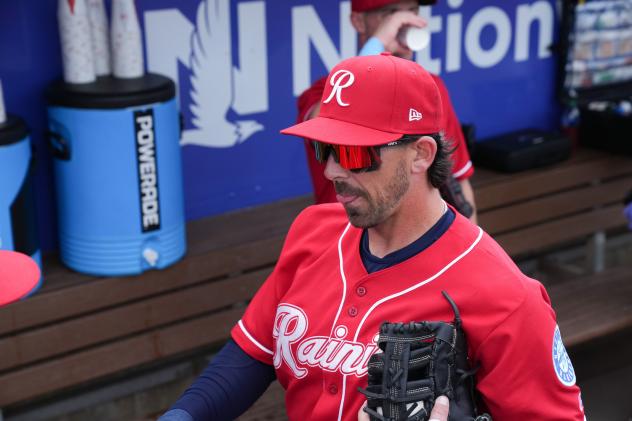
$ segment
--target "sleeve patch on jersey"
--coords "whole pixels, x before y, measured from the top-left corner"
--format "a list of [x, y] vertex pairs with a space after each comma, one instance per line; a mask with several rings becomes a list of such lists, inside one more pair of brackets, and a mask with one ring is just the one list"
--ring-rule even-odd
[[552, 347], [552, 356], [554, 369], [560, 382], [566, 386], [573, 386], [576, 382], [576, 375], [569, 356], [564, 346], [559, 328], [557, 325], [554, 332]]

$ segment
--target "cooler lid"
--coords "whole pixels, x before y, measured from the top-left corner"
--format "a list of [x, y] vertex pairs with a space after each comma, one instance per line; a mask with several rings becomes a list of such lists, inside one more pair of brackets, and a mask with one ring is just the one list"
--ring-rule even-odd
[[24, 297], [37, 286], [41, 276], [40, 268], [32, 258], [24, 254], [18, 252], [7, 250], [0, 250], [0, 307], [18, 300]]
[[24, 120], [19, 117], [8, 114], [5, 122], [0, 124], [0, 146], [16, 143], [22, 140], [28, 136], [28, 128]]
[[130, 79], [116, 78], [111, 76], [99, 77], [95, 82], [83, 84], [70, 84], [59, 80], [50, 85], [46, 92], [46, 96], [50, 105], [78, 108], [103, 109], [122, 108], [166, 101], [175, 97], [175, 85], [172, 80], [164, 76], [157, 74], [147, 73], [143, 77]]

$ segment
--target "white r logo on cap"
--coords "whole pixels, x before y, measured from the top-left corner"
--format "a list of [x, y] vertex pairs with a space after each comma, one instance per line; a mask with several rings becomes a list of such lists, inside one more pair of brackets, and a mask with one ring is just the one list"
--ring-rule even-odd
[[333, 86], [332, 90], [329, 96], [323, 103], [329, 103], [335, 95], [338, 104], [343, 107], [349, 106], [349, 104], [343, 102], [341, 97], [341, 93], [342, 89], [348, 87], [352, 85], [354, 81], [354, 75], [350, 71], [341, 69], [336, 72], [331, 76], [330, 81], [330, 85]]

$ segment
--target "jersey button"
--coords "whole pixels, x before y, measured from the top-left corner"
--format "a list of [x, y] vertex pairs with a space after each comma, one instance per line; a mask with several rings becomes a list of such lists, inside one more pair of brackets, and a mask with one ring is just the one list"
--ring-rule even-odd
[[355, 317], [358, 313], [358, 311], [356, 307], [355, 306], [351, 306], [348, 310], [348, 315], [352, 317]]
[[335, 384], [331, 384], [328, 389], [331, 394], [337, 394], [338, 390], [338, 388]]
[[356, 292], [358, 296], [362, 296], [366, 295], [367, 291], [366, 287], [360, 286], [356, 289]]

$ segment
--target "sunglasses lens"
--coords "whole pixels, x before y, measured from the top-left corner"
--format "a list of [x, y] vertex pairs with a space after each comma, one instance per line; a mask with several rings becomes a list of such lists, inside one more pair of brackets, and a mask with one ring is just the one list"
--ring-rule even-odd
[[341, 146], [339, 152], [339, 162], [342, 167], [346, 169], [359, 169], [369, 167], [371, 163], [369, 148], [357, 146]]
[[334, 158], [343, 168], [356, 172], [368, 171], [376, 169], [380, 163], [380, 158], [376, 148], [363, 146], [347, 146], [330, 144], [314, 141], [315, 154], [318, 162], [322, 163], [326, 163], [330, 152], [333, 152]]
[[357, 146], [346, 146], [340, 148], [340, 164], [342, 167], [354, 172], [363, 172], [376, 170], [379, 167], [381, 160], [377, 149], [373, 147]]

